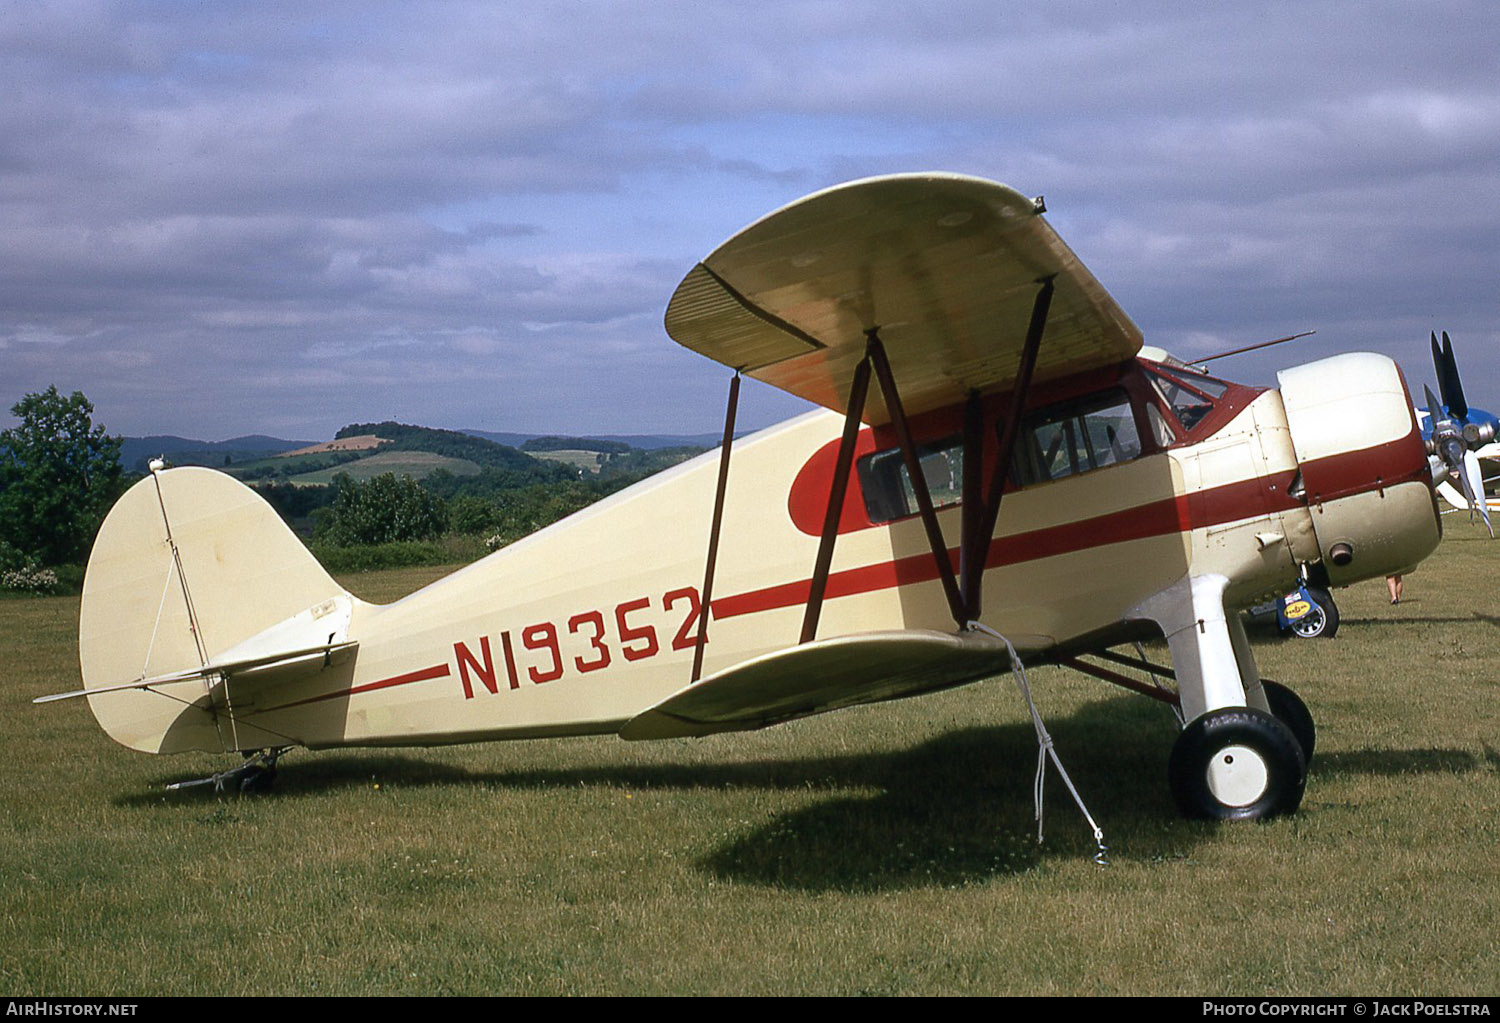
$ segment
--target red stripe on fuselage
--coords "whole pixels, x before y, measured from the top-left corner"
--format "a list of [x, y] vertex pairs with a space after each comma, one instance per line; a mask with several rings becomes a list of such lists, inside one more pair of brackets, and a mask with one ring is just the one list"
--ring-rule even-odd
[[[1109, 514], [993, 539], [985, 562], [986, 570], [1118, 543], [1173, 534], [1306, 507], [1287, 493], [1297, 474], [1285, 471], [1151, 502]], [[1337, 481], [1337, 493], [1322, 495], [1324, 501], [1425, 479], [1425, 455], [1419, 465], [1411, 460], [1412, 450], [1409, 438], [1316, 460], [1308, 464], [1322, 478]], [[939, 578], [938, 568], [932, 556], [926, 553], [830, 574], [826, 594], [828, 598], [860, 594]], [[806, 603], [811, 580], [801, 580], [713, 600], [712, 617], [721, 619]], [[957, 569], [958, 549], [948, 550], [949, 561]]]
[[[985, 564], [987, 569], [1049, 557], [1113, 543], [1183, 532], [1193, 526], [1189, 521], [1187, 498], [1179, 496], [1084, 520], [997, 538], [991, 543]], [[940, 573], [931, 554], [923, 553], [869, 566], [832, 573], [827, 583], [826, 598], [854, 595], [937, 579]], [[713, 600], [713, 618], [720, 619], [806, 603], [810, 590], [810, 580], [802, 580]], [[949, 561], [957, 571], [958, 549], [948, 550]]]
[[450, 676], [451, 670], [446, 663], [435, 666], [325, 694], [269, 709], [278, 710], [388, 688]]

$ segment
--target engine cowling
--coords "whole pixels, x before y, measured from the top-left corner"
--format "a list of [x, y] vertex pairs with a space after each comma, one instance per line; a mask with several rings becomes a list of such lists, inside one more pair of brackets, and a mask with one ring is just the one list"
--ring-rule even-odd
[[1333, 584], [1338, 585], [1408, 570], [1433, 551], [1442, 535], [1428, 459], [1405, 381], [1397, 365], [1386, 356], [1370, 353], [1349, 353], [1303, 365], [1277, 374], [1294, 451], [1298, 462], [1301, 492], [1308, 506], [1323, 563]]

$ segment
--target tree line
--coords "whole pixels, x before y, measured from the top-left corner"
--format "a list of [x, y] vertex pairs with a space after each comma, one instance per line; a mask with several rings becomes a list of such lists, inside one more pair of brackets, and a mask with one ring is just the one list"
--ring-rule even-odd
[[[387, 563], [377, 556], [351, 559], [339, 552], [428, 543], [455, 534], [483, 541], [463, 550], [497, 549], [700, 451], [696, 448], [638, 450], [614, 443], [598, 473], [584, 473], [481, 438], [389, 422], [349, 425], [337, 437], [373, 434], [392, 441], [383, 450], [424, 450], [479, 463], [478, 475], [460, 476], [440, 469], [421, 481], [389, 473], [361, 482], [345, 474], [336, 475], [331, 486], [298, 486], [276, 481], [249, 484], [291, 525], [305, 536], [326, 565], [335, 560], [348, 567]], [[23, 397], [11, 410], [20, 423], [0, 433], [0, 589], [46, 592], [79, 586], [91, 544], [109, 508], [140, 475], [123, 472], [119, 459], [122, 440], [93, 422], [94, 407], [80, 391], [65, 397], [53, 388]], [[409, 547], [397, 553], [406, 560], [454, 560], [454, 549]]]

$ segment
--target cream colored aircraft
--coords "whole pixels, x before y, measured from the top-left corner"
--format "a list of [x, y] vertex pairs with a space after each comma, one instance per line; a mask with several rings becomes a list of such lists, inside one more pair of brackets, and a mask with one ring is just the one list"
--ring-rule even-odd
[[[1238, 385], [1141, 352], [1141, 333], [1044, 220], [1042, 204], [992, 181], [930, 173], [863, 180], [810, 195], [745, 228], [691, 270], [667, 307], [666, 331], [681, 344], [735, 370], [723, 448], [657, 475], [387, 606], [360, 601], [330, 577], [260, 497], [227, 476], [202, 468], [155, 470], [122, 498], [102, 526], [87, 570], [79, 631], [84, 696], [107, 733], [142, 752], [235, 751], [257, 754], [228, 778], [249, 785], [288, 747], [414, 746], [597, 733], [645, 739], [758, 728], [819, 712], [967, 683], [1010, 670], [1009, 642], [1026, 663], [1063, 663], [1176, 704], [1185, 724], [1170, 757], [1170, 788], [1186, 814], [1251, 819], [1297, 808], [1313, 743], [1313, 719], [1291, 690], [1260, 679], [1237, 610], [1287, 589], [1303, 572], [1324, 587], [1410, 570], [1440, 538], [1432, 467], [1398, 366], [1379, 354], [1347, 354], [1282, 372], [1279, 390]], [[739, 374], [767, 382], [825, 407], [731, 444]], [[1177, 688], [1160, 690], [1083, 657], [1141, 665], [1108, 646], [1165, 634]]]

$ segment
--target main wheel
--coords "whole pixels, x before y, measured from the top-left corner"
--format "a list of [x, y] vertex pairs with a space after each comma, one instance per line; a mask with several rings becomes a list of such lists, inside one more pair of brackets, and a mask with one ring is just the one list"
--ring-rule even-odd
[[1290, 729], [1271, 715], [1248, 706], [1210, 711], [1188, 723], [1174, 745], [1169, 762], [1169, 784], [1179, 808], [1186, 816], [1218, 820], [1260, 819], [1296, 810], [1305, 789], [1306, 768], [1301, 746]]
[[1293, 690], [1279, 683], [1262, 678], [1261, 684], [1266, 696], [1271, 712], [1275, 718], [1287, 726], [1297, 740], [1303, 754], [1304, 764], [1310, 765], [1314, 749], [1316, 732], [1314, 720], [1307, 706]]

